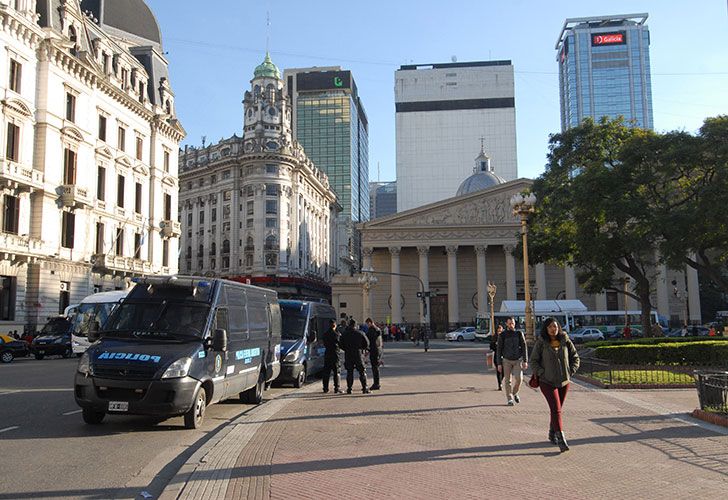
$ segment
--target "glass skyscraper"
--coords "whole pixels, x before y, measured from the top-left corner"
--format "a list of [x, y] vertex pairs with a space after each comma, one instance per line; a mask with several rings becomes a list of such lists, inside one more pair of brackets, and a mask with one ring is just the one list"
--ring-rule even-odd
[[648, 13], [577, 18], [566, 19], [556, 45], [559, 74], [562, 131], [577, 126], [585, 117], [592, 117], [595, 121], [604, 116], [615, 118], [621, 115], [627, 122], [643, 128], [653, 129], [653, 118], [649, 51], [649, 31], [645, 23]]

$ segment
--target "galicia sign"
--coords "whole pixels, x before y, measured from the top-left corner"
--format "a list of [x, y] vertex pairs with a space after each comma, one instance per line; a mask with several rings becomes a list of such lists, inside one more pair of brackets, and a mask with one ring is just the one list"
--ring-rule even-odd
[[596, 34], [592, 35], [592, 46], [610, 45], [621, 44], [626, 44], [626, 32], [622, 31], [621, 32], [605, 33]]

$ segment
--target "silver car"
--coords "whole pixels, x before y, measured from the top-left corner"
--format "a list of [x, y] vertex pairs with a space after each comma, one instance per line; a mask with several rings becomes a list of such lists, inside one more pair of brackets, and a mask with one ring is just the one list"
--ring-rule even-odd
[[571, 333], [569, 335], [573, 342], [578, 343], [590, 341], [603, 340], [605, 337], [603, 332], [597, 328], [589, 327], [580, 327], [575, 330]]

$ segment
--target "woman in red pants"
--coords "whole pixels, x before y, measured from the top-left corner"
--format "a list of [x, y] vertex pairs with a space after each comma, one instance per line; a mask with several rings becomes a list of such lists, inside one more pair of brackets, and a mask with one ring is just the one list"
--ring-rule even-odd
[[568, 390], [571, 376], [577, 371], [580, 361], [576, 349], [555, 318], [551, 317], [545, 320], [541, 329], [540, 335], [535, 342], [530, 359], [532, 370], [539, 378], [539, 386], [550, 408], [550, 418], [549, 441], [559, 446], [561, 453], [570, 450], [563, 432], [562, 409]]

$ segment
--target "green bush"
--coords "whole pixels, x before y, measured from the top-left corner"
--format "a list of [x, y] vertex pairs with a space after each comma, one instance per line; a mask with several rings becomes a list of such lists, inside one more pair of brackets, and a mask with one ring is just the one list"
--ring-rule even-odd
[[638, 345], [652, 345], [657, 344], [680, 343], [705, 342], [711, 342], [725, 340], [720, 337], [709, 337], [661, 337], [653, 338], [627, 339], [617, 339], [587, 342], [583, 345], [586, 347], [595, 348], [605, 346]]
[[612, 361], [618, 364], [669, 364], [719, 366], [728, 366], [728, 341], [714, 340], [712, 341], [677, 342], [651, 343], [633, 343], [625, 345], [613, 345], [597, 347], [594, 352], [596, 358]]

